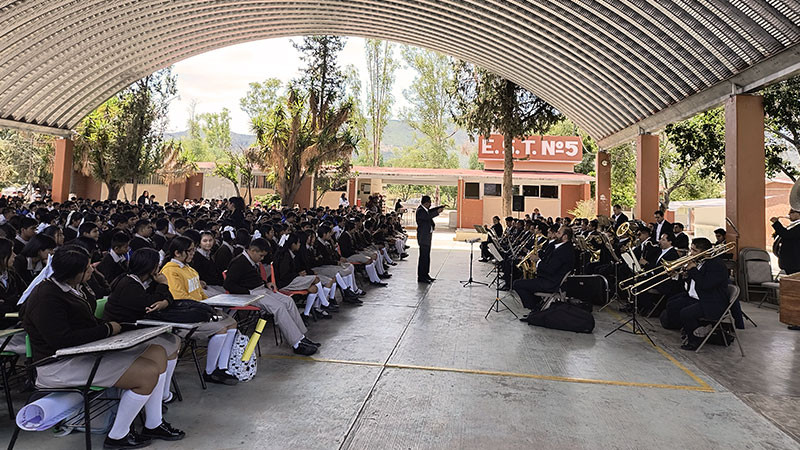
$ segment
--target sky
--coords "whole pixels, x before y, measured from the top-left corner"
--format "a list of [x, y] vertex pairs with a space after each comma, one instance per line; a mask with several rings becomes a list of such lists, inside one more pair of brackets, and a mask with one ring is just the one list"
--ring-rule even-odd
[[[249, 118], [239, 107], [239, 99], [246, 94], [249, 82], [262, 81], [268, 78], [278, 78], [285, 83], [298, 77], [303, 66], [298, 51], [293, 48], [291, 40], [299, 40], [303, 38], [280, 38], [240, 44], [202, 54], [176, 63], [172, 72], [177, 75], [178, 96], [170, 105], [168, 132], [185, 131], [191, 103], [195, 101], [195, 113], [218, 112], [227, 107], [231, 114], [231, 131], [250, 135]], [[367, 73], [363, 38], [347, 38], [345, 47], [339, 56], [339, 65], [343, 68], [351, 64], [357, 68], [362, 80], [362, 95], [366, 95], [367, 83]], [[396, 79], [393, 89], [395, 101], [393, 108], [393, 118], [397, 118], [401, 109], [409, 106], [402, 92], [409, 87], [416, 73], [402, 64], [396, 72]], [[399, 49], [395, 47], [395, 57], [400, 58]]]

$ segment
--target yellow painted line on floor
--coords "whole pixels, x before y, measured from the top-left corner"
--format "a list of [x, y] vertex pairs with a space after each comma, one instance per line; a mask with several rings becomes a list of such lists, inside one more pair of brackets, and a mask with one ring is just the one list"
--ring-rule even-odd
[[613, 386], [667, 389], [702, 392], [715, 392], [712, 388], [708, 387], [649, 383], [632, 382], [609, 380], [588, 379], [584, 378], [529, 374], [510, 372], [453, 368], [430, 366], [423, 366], [402, 364], [367, 362], [329, 359], [284, 355], [262, 355], [262, 358], [297, 360], [311, 362], [318, 362], [390, 368], [431, 371], [506, 377], [532, 379], [561, 382], [606, 385]]
[[[645, 342], [653, 346], [657, 351], [674, 365], [680, 369], [696, 382], [704, 392], [715, 392], [715, 390], [703, 380], [682, 364], [670, 354], [650, 340], [644, 335], [637, 335]], [[623, 320], [624, 318], [616, 312], [610, 309], [609, 310], [610, 314], [614, 316], [619, 320]], [[629, 330], [633, 331], [632, 325], [628, 324], [626, 326]]]

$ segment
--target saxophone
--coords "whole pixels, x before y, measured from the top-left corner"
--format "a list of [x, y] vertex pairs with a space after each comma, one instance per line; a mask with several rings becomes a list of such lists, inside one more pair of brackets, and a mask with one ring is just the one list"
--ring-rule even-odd
[[526, 254], [526, 256], [517, 264], [517, 268], [522, 271], [524, 279], [530, 279], [535, 277], [537, 271], [537, 267], [536, 263], [538, 262], [539, 258], [538, 254], [542, 246], [538, 238], [538, 233], [533, 236], [534, 242], [534, 246], [532, 250]]

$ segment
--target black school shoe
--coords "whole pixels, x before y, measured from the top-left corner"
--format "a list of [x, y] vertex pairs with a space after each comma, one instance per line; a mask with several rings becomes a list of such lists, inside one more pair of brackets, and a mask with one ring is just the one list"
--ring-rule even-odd
[[126, 436], [120, 439], [113, 439], [107, 436], [104, 442], [104, 449], [135, 449], [149, 446], [151, 442], [151, 438], [140, 435], [134, 431], [130, 431]]
[[312, 345], [306, 344], [301, 340], [297, 347], [292, 350], [296, 354], [304, 356], [310, 356], [317, 352], [317, 347]]
[[168, 422], [162, 420], [162, 423], [157, 427], [153, 429], [143, 428], [142, 432], [142, 436], [152, 439], [158, 439], [168, 441], [175, 441], [183, 439], [185, 436], [185, 432], [172, 427]]
[[314, 346], [318, 348], [321, 347], [321, 344], [316, 342], [312, 341], [306, 337], [303, 337], [301, 341], [303, 343]]
[[203, 379], [207, 382], [218, 384], [230, 385], [234, 385], [238, 384], [238, 379], [235, 377], [226, 373], [223, 369], [216, 368], [212, 374], [203, 373]]

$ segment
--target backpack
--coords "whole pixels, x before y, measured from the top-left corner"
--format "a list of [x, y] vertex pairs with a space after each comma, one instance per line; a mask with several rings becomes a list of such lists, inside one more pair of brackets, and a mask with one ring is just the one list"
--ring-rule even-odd
[[147, 319], [178, 323], [189, 323], [208, 322], [217, 314], [214, 308], [199, 301], [182, 299], [184, 300], [175, 300], [166, 308], [162, 310], [149, 313], [144, 317]]
[[251, 355], [250, 359], [246, 361], [242, 361], [242, 357], [249, 342], [249, 338], [237, 331], [234, 340], [230, 355], [227, 373], [235, 377], [240, 381], [249, 381], [254, 377], [257, 371], [257, 360], [255, 352]]
[[528, 315], [528, 324], [553, 329], [583, 333], [590, 333], [594, 330], [595, 322], [593, 315], [580, 307], [563, 302], [554, 302], [546, 309], [537, 312], [533, 312]]

